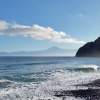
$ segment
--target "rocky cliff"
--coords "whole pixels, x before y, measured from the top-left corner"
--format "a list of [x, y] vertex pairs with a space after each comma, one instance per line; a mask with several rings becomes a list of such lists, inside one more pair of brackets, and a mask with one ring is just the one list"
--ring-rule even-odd
[[79, 48], [79, 49], [76, 54], [76, 57], [100, 57], [100, 37], [98, 38], [94, 41], [86, 43], [83, 47]]

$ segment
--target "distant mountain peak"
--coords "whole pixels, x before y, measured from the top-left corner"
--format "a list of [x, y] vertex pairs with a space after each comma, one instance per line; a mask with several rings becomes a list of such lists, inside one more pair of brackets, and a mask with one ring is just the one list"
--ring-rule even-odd
[[61, 48], [54, 46], [47, 49], [55, 50], [60, 49], [61, 49]]
[[9, 53], [3, 52], [5, 53], [1, 52], [0, 51], [0, 56], [67, 56], [74, 55], [75, 54], [75, 50], [65, 49], [60, 48], [56, 46], [52, 46], [54, 47], [51, 47], [47, 49], [36, 51], [25, 51], [11, 52], [7, 52]]

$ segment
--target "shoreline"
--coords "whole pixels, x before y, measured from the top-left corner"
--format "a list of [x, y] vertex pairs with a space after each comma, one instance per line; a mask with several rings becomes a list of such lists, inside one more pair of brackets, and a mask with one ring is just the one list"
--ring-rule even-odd
[[62, 100], [66, 100], [66, 96], [72, 96], [76, 98], [80, 98], [86, 100], [100, 100], [100, 79], [97, 79], [89, 83], [85, 84], [79, 84], [75, 86], [83, 86], [87, 87], [87, 89], [83, 89], [71, 90], [67, 90], [55, 91], [55, 95], [54, 96], [62, 98]]

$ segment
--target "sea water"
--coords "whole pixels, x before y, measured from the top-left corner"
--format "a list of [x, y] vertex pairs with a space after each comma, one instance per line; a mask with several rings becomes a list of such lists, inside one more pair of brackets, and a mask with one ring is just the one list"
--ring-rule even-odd
[[[85, 89], [88, 87], [77, 87], [74, 85], [88, 83], [96, 79], [99, 79], [100, 77], [100, 58], [89, 58], [63, 57], [0, 57], [0, 100], [63, 100], [61, 97], [58, 97], [54, 96], [55, 91], [66, 90], [70, 90]], [[65, 100], [84, 100], [81, 98], [76, 98], [73, 96], [66, 96], [66, 98]]]

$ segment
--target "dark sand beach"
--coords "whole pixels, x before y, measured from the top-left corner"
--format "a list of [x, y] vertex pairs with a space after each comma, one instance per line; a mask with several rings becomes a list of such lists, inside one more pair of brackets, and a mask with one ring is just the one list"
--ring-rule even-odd
[[73, 96], [77, 98], [81, 98], [85, 100], [100, 100], [100, 79], [96, 79], [98, 80], [92, 81], [91, 83], [83, 84], [79, 84], [75, 86], [84, 86], [88, 88], [86, 89], [80, 89], [74, 90], [70, 90], [66, 91], [68, 90], [55, 91], [55, 96], [62, 98], [62, 100], [65, 100], [66, 98], [66, 96]]

